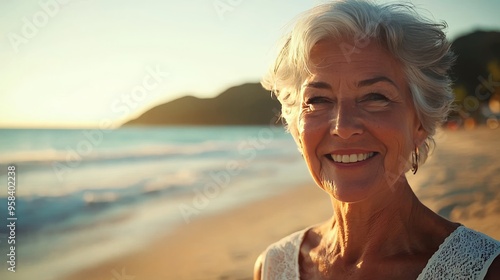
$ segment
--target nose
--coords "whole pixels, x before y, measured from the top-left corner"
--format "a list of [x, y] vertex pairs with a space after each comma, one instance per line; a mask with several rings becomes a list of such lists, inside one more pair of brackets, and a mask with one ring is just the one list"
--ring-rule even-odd
[[347, 102], [338, 102], [336, 110], [333, 115], [333, 119], [331, 121], [331, 134], [339, 137], [343, 139], [348, 139], [354, 135], [362, 134], [363, 130], [362, 124], [356, 108], [355, 104], [350, 104]]

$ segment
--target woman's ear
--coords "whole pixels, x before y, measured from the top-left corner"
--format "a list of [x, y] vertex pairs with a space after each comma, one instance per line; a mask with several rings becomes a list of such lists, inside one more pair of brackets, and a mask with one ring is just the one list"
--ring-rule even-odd
[[416, 146], [419, 147], [422, 145], [427, 138], [429, 134], [424, 128], [420, 121], [419, 123], [415, 134], [414, 141]]

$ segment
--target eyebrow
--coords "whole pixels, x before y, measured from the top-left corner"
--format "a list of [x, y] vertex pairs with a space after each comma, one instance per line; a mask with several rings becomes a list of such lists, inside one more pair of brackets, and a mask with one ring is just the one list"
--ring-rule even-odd
[[332, 89], [330, 85], [331, 84], [329, 84], [325, 82], [318, 81], [316, 82], [310, 82], [305, 85], [305, 87], [309, 87], [319, 89], [327, 89], [331, 90]]
[[357, 83], [357, 87], [364, 87], [372, 85], [379, 82], [386, 82], [391, 84], [397, 88], [399, 88], [398, 87], [395, 82], [393, 82], [390, 78], [383, 76], [380, 76], [360, 81]]
[[[372, 85], [381, 82], [386, 82], [391, 84], [397, 88], [399, 88], [398, 87], [395, 82], [393, 82], [390, 78], [383, 76], [379, 76], [377, 77], [376, 77], [360, 81], [357, 83], [357, 87], [364, 87]], [[331, 85], [326, 82], [318, 81], [314, 81], [306, 84], [305, 87], [315, 88], [316, 89], [323, 89], [332, 90], [332, 89]]]

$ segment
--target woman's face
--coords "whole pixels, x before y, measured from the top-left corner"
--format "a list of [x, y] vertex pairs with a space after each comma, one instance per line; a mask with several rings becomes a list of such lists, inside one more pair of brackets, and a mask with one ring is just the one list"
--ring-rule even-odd
[[301, 108], [298, 125], [300, 145], [310, 172], [318, 185], [331, 194], [338, 200], [346, 202], [357, 202], [396, 187], [409, 167], [408, 157], [414, 148], [422, 143], [426, 136], [416, 115], [409, 90], [402, 67], [398, 61], [376, 44], [371, 43], [363, 48], [353, 49], [347, 41], [320, 41], [311, 51], [311, 60], [315, 66], [312, 70], [312, 74], [304, 83], [301, 90]]

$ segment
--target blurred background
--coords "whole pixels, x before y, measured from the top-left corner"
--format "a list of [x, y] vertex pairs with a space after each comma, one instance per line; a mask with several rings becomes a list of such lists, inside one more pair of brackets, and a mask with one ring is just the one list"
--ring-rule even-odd
[[[97, 279], [81, 273], [145, 248], [152, 243], [199, 220], [290, 191], [298, 186], [313, 184], [291, 136], [285, 133], [278, 118], [280, 106], [258, 83], [276, 53], [276, 46], [287, 25], [297, 14], [325, 1], [202, 0], [174, 1], [58, 0], [22, 1], [2, 0], [0, 6], [0, 167], [0, 222], [8, 225], [7, 217], [16, 217], [16, 274], [8, 271], [9, 238], [11, 234], [5, 226], [0, 226], [0, 279]], [[500, 2], [494, 0], [470, 1], [411, 0], [425, 16], [448, 22], [447, 34], [459, 59], [453, 70], [456, 110], [445, 125], [440, 141], [458, 149], [474, 149], [477, 160], [469, 163], [479, 170], [467, 177], [487, 178], [484, 199], [491, 196], [492, 213], [500, 212], [497, 194], [498, 177], [489, 175], [500, 173], [496, 140], [499, 136], [500, 98]], [[444, 204], [434, 204], [443, 216], [463, 218], [471, 215], [456, 210], [478, 201], [477, 195]], [[164, 277], [152, 278], [128, 272], [119, 264], [101, 269], [104, 279], [180, 279]], [[15, 209], [8, 210], [8, 166], [16, 166]], [[223, 276], [215, 272], [185, 279], [247, 279], [251, 268]], [[253, 262], [254, 254], [233, 254], [228, 266], [236, 266]], [[486, 154], [490, 160], [486, 169], [477, 165]], [[443, 197], [443, 193], [422, 193], [427, 198]], [[434, 181], [421, 180], [415, 183], [423, 188]], [[445, 175], [435, 180], [459, 179]]]

